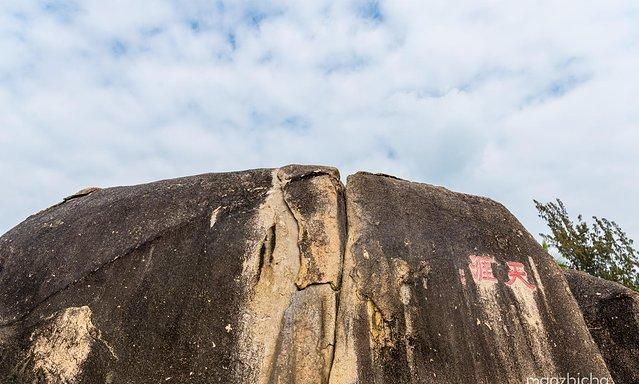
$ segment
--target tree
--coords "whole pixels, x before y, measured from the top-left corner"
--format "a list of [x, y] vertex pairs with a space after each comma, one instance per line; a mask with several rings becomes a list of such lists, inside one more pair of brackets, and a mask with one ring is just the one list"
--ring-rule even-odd
[[568, 262], [569, 267], [586, 272], [592, 275], [620, 283], [632, 289], [639, 291], [639, 253], [633, 246], [633, 240], [627, 237], [626, 233], [613, 221], [593, 216], [593, 221], [590, 226], [578, 214], [576, 224], [571, 220], [563, 203], [560, 199], [544, 204], [534, 199], [535, 205], [541, 218], [545, 220], [552, 234], [540, 234], [545, 242], [551, 247], [555, 248]]

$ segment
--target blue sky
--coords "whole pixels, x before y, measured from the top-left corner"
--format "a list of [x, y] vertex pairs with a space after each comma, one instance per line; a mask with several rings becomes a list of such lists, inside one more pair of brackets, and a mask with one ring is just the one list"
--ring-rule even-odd
[[535, 212], [531, 199], [562, 198], [572, 213], [604, 216], [616, 221], [639, 242], [639, 3], [632, 1], [396, 1], [138, 1], [8, 1], [0, 3], [0, 173], [4, 187], [0, 191], [0, 232], [4, 232], [29, 215], [84, 187], [132, 184], [191, 174], [276, 166], [292, 163], [317, 163], [338, 166], [344, 175], [360, 170], [382, 172], [493, 198], [505, 204], [535, 234], [545, 229]]

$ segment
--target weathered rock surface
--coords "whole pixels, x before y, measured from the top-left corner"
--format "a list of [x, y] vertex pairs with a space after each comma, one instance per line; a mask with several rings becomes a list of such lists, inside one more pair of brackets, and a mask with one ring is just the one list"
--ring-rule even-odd
[[564, 273], [574, 296], [579, 304], [591, 334], [608, 366], [613, 378], [617, 384], [634, 384], [639, 383], [639, 294], [619, 284], [591, 276], [583, 272], [571, 270], [566, 270]]
[[281, 168], [194, 176], [136, 186], [84, 190], [31, 217], [0, 238], [0, 382], [17, 383], [367, 383], [523, 383], [528, 377], [610, 376], [562, 274], [551, 259], [508, 211], [493, 201], [386, 176], [361, 173], [350, 177], [345, 189], [336, 169], [317, 166], [289, 166]]
[[203, 175], [130, 187], [108, 188], [79, 193], [30, 218], [0, 238], [0, 382], [103, 383], [209, 383], [326, 382], [332, 359], [336, 305], [336, 290], [340, 280], [342, 239], [345, 235], [342, 189], [337, 171], [329, 168], [293, 166], [280, 169]]
[[339, 308], [335, 358], [331, 380], [336, 383], [524, 383], [529, 378], [581, 376], [609, 377], [608, 372], [590, 336], [577, 306], [559, 269], [551, 258], [504, 207], [488, 199], [451, 192], [443, 188], [363, 173], [348, 177], [347, 194], [349, 237], [345, 255], [344, 279]]

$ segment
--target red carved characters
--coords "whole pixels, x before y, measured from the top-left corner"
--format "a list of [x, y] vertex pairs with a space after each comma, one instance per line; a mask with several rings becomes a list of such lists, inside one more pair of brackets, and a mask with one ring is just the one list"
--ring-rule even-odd
[[494, 277], [492, 269], [493, 258], [489, 256], [482, 256], [473, 255], [469, 256], [470, 262], [469, 266], [473, 278], [476, 283], [485, 282], [494, 283], [498, 280]]
[[[493, 256], [487, 256], [469, 255], [469, 269], [476, 284], [483, 283], [493, 284], [498, 282], [498, 281], [493, 274], [492, 265], [495, 262]], [[536, 290], [535, 285], [529, 282], [525, 267], [523, 263], [512, 261], [507, 261], [506, 263], [509, 268], [508, 276], [510, 280], [504, 283], [509, 286], [513, 286], [519, 280], [524, 286], [532, 291]], [[466, 285], [463, 270], [460, 269], [460, 277], [462, 280], [462, 284]]]
[[524, 264], [518, 262], [508, 261], [507, 264], [509, 268], [509, 272], [508, 275], [510, 280], [505, 284], [511, 286], [518, 280], [522, 282], [526, 287], [534, 291], [537, 288], [527, 280], [527, 274], [524, 269]]

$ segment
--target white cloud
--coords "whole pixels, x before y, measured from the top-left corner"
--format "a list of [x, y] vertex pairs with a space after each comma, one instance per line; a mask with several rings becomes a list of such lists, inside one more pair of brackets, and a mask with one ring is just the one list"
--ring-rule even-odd
[[543, 1], [425, 1], [277, 2], [165, 1], [74, 1], [54, 0], [35, 2], [6, 1], [0, 7], [0, 172], [3, 182], [0, 209], [0, 233], [26, 216], [87, 185], [111, 186], [198, 173], [281, 165], [294, 162], [332, 164], [347, 174], [361, 169], [379, 171], [502, 200], [534, 234], [543, 229], [530, 200], [561, 197], [574, 213], [594, 214], [615, 219], [639, 241], [639, 202], [632, 197], [639, 195], [639, 75], [639, 5], [634, 1], [557, 2]]

